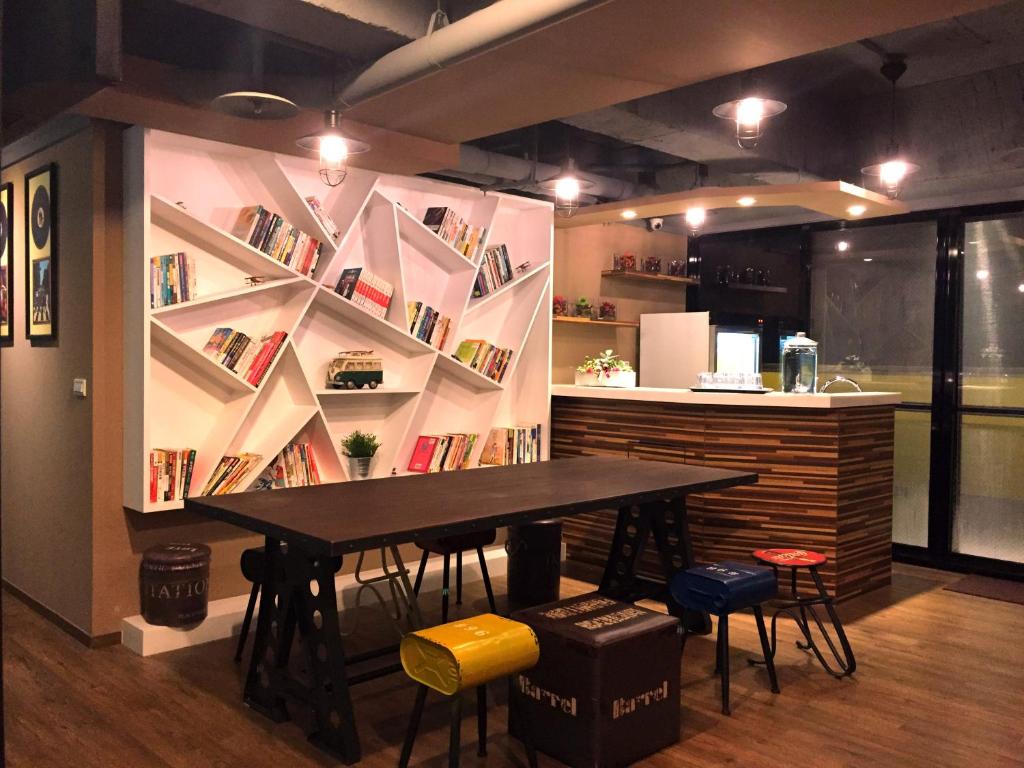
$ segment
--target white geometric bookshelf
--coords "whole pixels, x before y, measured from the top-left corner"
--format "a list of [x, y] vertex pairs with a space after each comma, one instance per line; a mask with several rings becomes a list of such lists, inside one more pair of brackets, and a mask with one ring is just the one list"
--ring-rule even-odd
[[[143, 512], [182, 508], [183, 501], [149, 503], [149, 451], [156, 448], [197, 450], [190, 495], [198, 495], [223, 455], [246, 451], [263, 456], [237, 490], [244, 490], [289, 442], [312, 442], [322, 483], [348, 480], [339, 441], [353, 429], [374, 432], [383, 444], [371, 470], [374, 478], [405, 473], [418, 435], [468, 431], [480, 435], [469, 464], [476, 468], [488, 431], [497, 425], [542, 424], [542, 457], [548, 458], [551, 305], [552, 209], [548, 203], [419, 178], [397, 177], [352, 170], [343, 185], [331, 189], [320, 183], [315, 161], [133, 127], [125, 136], [125, 507]], [[513, 267], [530, 262], [514, 280], [481, 299], [470, 298], [480, 261], [460, 254], [420, 222], [430, 206], [450, 206], [472, 225], [488, 228], [486, 243], [507, 245]], [[307, 277], [230, 235], [241, 208], [260, 203], [325, 245], [315, 272]], [[206, 341], [218, 326], [228, 326], [254, 337], [285, 330], [288, 338], [258, 387], [201, 353]], [[182, 250], [195, 260], [196, 299], [151, 310], [149, 304], [149, 258]], [[335, 390], [325, 387], [326, 369], [338, 351], [370, 348], [383, 359], [384, 381], [378, 389]], [[333, 291], [343, 268], [362, 267], [395, 285], [387, 317], [377, 318]], [[450, 356], [463, 338], [480, 338], [515, 351], [501, 383], [493, 381]], [[410, 335], [405, 314], [407, 301], [421, 301], [453, 319], [444, 351]], [[303, 198], [315, 194], [341, 230], [337, 239], [326, 232]], [[256, 274], [266, 281], [251, 287], [245, 279]]]

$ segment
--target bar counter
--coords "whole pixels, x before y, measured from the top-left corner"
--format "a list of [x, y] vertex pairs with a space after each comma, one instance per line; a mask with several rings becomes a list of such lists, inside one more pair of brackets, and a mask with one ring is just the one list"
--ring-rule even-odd
[[[840, 600], [886, 585], [890, 582], [893, 475], [894, 406], [902, 399], [898, 393], [763, 394], [698, 393], [687, 390], [636, 388], [630, 389], [553, 385], [551, 456], [610, 455], [686, 463], [759, 473], [758, 485], [688, 497], [688, 515], [697, 561], [733, 559], [749, 562], [752, 549], [771, 547], [801, 547], [822, 552], [830, 559], [821, 572], [827, 587]], [[603, 567], [614, 524], [613, 514], [600, 511], [564, 521], [569, 564], [579, 575], [592, 575]], [[644, 556], [643, 571], [652, 577], [661, 571], [652, 553]]]

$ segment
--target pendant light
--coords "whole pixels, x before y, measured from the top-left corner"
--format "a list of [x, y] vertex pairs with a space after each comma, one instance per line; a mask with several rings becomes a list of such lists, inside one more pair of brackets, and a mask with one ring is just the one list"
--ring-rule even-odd
[[787, 109], [787, 105], [780, 101], [750, 96], [717, 105], [713, 110], [714, 116], [735, 122], [737, 145], [743, 149], [753, 149], [757, 144], [762, 134], [764, 121], [781, 113]]
[[581, 191], [592, 187], [593, 183], [579, 177], [574, 160], [570, 157], [562, 167], [560, 173], [553, 179], [541, 182], [540, 187], [545, 190], [553, 193], [555, 204], [555, 212], [558, 217], [569, 218], [575, 214], [579, 206]]
[[895, 199], [899, 196], [903, 183], [907, 176], [919, 170], [920, 166], [907, 160], [901, 156], [895, 139], [896, 121], [896, 83], [906, 70], [907, 66], [903, 55], [891, 54], [886, 56], [880, 72], [891, 84], [890, 115], [890, 142], [884, 159], [880, 162], [861, 168], [862, 175], [878, 179], [878, 184], [890, 199]]
[[318, 132], [298, 139], [296, 143], [300, 148], [319, 153], [319, 172], [321, 180], [330, 187], [338, 186], [344, 181], [348, 171], [348, 156], [369, 151], [369, 144], [345, 136], [341, 131], [339, 125], [339, 115], [337, 109], [330, 109], [325, 112], [325, 128]]
[[250, 89], [233, 91], [221, 94], [212, 100], [211, 105], [216, 110], [235, 117], [263, 120], [284, 119], [292, 117], [298, 113], [299, 107], [288, 98], [265, 91], [264, 74], [264, 55], [265, 43], [262, 33], [254, 29], [250, 32], [249, 51], [251, 60]]

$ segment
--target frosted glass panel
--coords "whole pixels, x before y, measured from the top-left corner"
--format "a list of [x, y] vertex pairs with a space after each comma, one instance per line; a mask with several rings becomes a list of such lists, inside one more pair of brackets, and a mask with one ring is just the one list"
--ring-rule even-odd
[[896, 410], [895, 422], [894, 494], [892, 540], [897, 543], [925, 547], [928, 542], [930, 435], [931, 416], [929, 412]]
[[965, 554], [1024, 563], [1024, 478], [1020, 458], [1024, 453], [1024, 418], [1010, 416], [964, 415], [961, 420], [960, 465], [960, 484], [953, 536], [953, 550]]

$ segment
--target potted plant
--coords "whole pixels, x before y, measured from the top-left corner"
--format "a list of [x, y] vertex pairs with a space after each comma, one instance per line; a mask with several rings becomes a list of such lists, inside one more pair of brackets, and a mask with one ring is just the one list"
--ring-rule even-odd
[[566, 298], [560, 294], [553, 297], [553, 316], [568, 316], [568, 303]]
[[587, 298], [581, 296], [576, 303], [576, 317], [589, 318], [591, 311], [591, 304]]
[[596, 357], [587, 357], [575, 371], [575, 385], [583, 386], [636, 387], [636, 374], [629, 363], [613, 353], [612, 349], [607, 349]]
[[616, 318], [616, 305], [609, 301], [603, 301], [600, 306], [600, 319], [605, 320], [614, 321]]
[[375, 435], [355, 430], [342, 440], [341, 447], [348, 460], [350, 479], [359, 480], [366, 479], [369, 474], [372, 460], [380, 445]]

